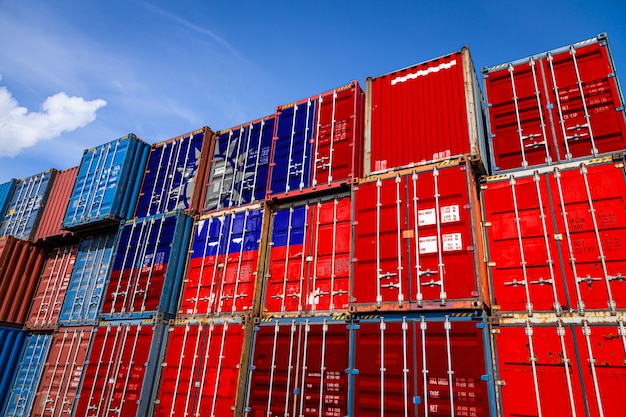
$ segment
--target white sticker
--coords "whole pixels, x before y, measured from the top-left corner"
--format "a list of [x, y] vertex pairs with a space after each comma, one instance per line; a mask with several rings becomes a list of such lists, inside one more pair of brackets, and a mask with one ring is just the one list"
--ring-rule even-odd
[[441, 222], [444, 223], [456, 222], [460, 220], [459, 205], [454, 205], [448, 206], [441, 207]]
[[221, 181], [219, 181], [213, 184], [213, 192], [216, 193], [220, 192], [221, 190]]
[[449, 251], [462, 250], [462, 237], [461, 233], [454, 233], [452, 234], [446, 234], [442, 235], [443, 247], [443, 251]]
[[437, 237], [435, 236], [429, 236], [427, 237], [423, 237], [419, 239], [419, 250], [420, 254], [436, 253], [437, 251]]
[[434, 208], [432, 209], [426, 209], [418, 211], [418, 222], [419, 226], [423, 226], [436, 224], [436, 212]]
[[224, 174], [224, 173], [226, 169], [226, 165], [224, 162], [220, 167], [216, 166], [214, 170], [214, 175], [220, 175]]

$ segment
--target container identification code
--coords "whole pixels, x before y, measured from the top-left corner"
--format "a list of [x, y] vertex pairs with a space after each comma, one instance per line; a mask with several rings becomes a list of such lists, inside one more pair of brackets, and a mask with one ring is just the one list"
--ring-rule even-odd
[[[454, 233], [450, 234], [442, 234], [442, 241], [443, 251], [446, 252], [454, 251], [458, 250], [462, 250], [462, 237], [461, 233]], [[428, 236], [426, 237], [421, 237], [419, 240], [419, 250], [420, 254], [438, 253], [438, 247], [437, 236]]]
[[[450, 206], [444, 206], [440, 208], [440, 213], [441, 223], [447, 223], [456, 222], [460, 221], [460, 212], [459, 205], [454, 205]], [[435, 208], [432, 209], [426, 209], [418, 211], [418, 222], [419, 226], [435, 225], [437, 221]]]

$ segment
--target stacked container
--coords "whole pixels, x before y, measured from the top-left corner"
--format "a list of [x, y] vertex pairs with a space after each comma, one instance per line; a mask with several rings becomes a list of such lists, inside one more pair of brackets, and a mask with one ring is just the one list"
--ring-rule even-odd
[[55, 179], [50, 190], [49, 197], [42, 214], [40, 223], [34, 238], [35, 241], [49, 246], [58, 246], [76, 242], [77, 238], [70, 232], [61, 229], [63, 218], [67, 209], [70, 195], [74, 186], [79, 167], [75, 167], [66, 170], [58, 171]]
[[0, 218], [4, 218], [5, 213], [8, 206], [11, 200], [17, 181], [14, 179], [6, 183], [0, 184]]
[[626, 139], [624, 106], [605, 35], [537, 55], [484, 69], [488, 102], [493, 168], [500, 174], [485, 178], [482, 187], [484, 226], [488, 244], [488, 262], [493, 290], [493, 327], [494, 365], [500, 415], [618, 415], [621, 411], [620, 396], [613, 391], [625, 381], [624, 315], [626, 298], [623, 231], [626, 227], [624, 204], [626, 189], [623, 155]]

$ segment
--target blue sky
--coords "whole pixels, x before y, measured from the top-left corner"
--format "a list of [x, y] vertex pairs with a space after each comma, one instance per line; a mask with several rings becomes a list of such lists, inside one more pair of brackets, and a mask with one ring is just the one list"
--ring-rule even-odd
[[32, 175], [50, 168], [63, 169], [78, 165], [84, 149], [105, 143], [132, 132], [149, 143], [160, 142], [207, 125], [218, 131], [273, 113], [275, 107], [335, 88], [356, 78], [364, 86], [366, 76], [377, 76], [452, 52], [467, 44], [477, 69], [549, 50], [606, 32], [622, 84], [626, 83], [626, 3], [622, 1], [359, 1], [175, 1], [0, 0], [0, 183]]

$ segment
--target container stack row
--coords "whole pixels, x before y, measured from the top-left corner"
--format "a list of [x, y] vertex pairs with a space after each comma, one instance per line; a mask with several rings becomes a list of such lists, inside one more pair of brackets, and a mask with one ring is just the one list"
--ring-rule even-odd
[[624, 105], [605, 34], [589, 40], [482, 70], [485, 96], [467, 48], [406, 68], [366, 80], [364, 93], [357, 81], [277, 108], [273, 114], [214, 133], [208, 126], [150, 146], [132, 134], [86, 151], [78, 168], [51, 171], [0, 185], [0, 341], [0, 411], [5, 416], [164, 416], [187, 415], [416, 416], [619, 415], [621, 408], [616, 390], [626, 379], [626, 331], [624, 327], [624, 217], [626, 128]]

